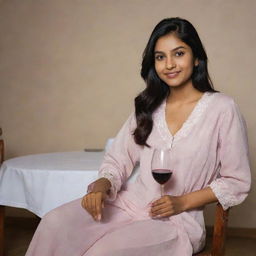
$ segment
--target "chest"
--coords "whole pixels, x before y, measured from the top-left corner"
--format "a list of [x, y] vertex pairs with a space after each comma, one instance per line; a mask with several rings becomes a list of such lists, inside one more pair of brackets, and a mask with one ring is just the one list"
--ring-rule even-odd
[[192, 103], [184, 105], [168, 105], [166, 106], [165, 115], [166, 122], [169, 130], [172, 135], [174, 135], [181, 129], [183, 125], [188, 119], [196, 105], [196, 102], [195, 102], [193, 103]]

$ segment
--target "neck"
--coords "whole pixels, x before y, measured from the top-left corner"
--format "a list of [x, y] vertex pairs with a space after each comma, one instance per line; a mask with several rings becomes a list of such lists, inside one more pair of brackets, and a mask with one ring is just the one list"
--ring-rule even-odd
[[184, 87], [180, 86], [181, 87], [172, 87], [169, 95], [167, 99], [167, 103], [189, 103], [192, 101], [196, 101], [200, 99], [203, 94], [203, 93], [199, 91], [193, 87], [192, 82], [191, 85], [188, 85]]

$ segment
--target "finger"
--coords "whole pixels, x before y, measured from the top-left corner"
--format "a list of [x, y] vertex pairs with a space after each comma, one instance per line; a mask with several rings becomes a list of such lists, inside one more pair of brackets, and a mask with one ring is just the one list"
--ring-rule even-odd
[[169, 207], [164, 207], [166, 208], [161, 208], [153, 212], [151, 212], [152, 216], [162, 215], [163, 214], [167, 212], [170, 212], [171, 211]]
[[171, 210], [171, 207], [165, 204], [165, 205], [160, 206], [162, 207], [158, 206], [160, 207], [155, 207], [151, 209], [151, 212], [154, 213], [160, 212], [164, 210], [165, 209]]
[[89, 200], [88, 196], [90, 196], [88, 194], [86, 195], [82, 198], [82, 200], [81, 204], [84, 209], [91, 215], [91, 209], [89, 207], [89, 203], [88, 205]]
[[169, 217], [173, 215], [174, 213], [171, 211], [166, 211], [166, 212], [159, 215], [159, 216], [163, 218], [164, 217]]
[[164, 203], [159, 204], [151, 207], [151, 211], [153, 212], [163, 208], [166, 208], [169, 204], [168, 205], [165, 201]]
[[87, 194], [86, 200], [87, 210], [93, 218], [94, 218], [92, 206], [92, 194], [91, 192], [88, 196]]
[[85, 197], [83, 197], [81, 201], [81, 205], [85, 210], [86, 208], [86, 204]]
[[91, 203], [93, 215], [94, 219], [97, 220], [97, 203], [96, 202], [97, 198], [97, 194], [95, 193], [94, 192], [91, 198]]
[[155, 206], [163, 204], [166, 202], [166, 197], [163, 197], [157, 200], [151, 204], [152, 207]]
[[84, 203], [83, 202], [84, 198], [82, 197], [81, 201], [81, 205], [84, 209]]
[[173, 215], [174, 214], [170, 211], [167, 211], [167, 212], [160, 214], [154, 217], [155, 218], [160, 218], [169, 217]]
[[101, 220], [102, 212], [102, 193], [98, 193], [96, 196], [96, 201], [95, 199], [96, 203], [96, 212], [97, 220]]

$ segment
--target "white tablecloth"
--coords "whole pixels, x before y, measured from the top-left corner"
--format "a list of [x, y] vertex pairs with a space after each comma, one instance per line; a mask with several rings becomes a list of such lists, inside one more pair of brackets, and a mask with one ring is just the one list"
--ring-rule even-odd
[[97, 179], [98, 170], [104, 156], [104, 152], [83, 152], [70, 152], [30, 155], [6, 160], [2, 165], [0, 171], [0, 205], [24, 208], [29, 210], [37, 215], [41, 217], [52, 209], [65, 203], [83, 196], [86, 192], [88, 184]]

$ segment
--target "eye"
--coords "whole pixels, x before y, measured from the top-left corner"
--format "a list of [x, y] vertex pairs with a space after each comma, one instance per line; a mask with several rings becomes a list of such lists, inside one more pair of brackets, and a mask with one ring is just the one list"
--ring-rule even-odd
[[160, 61], [164, 59], [164, 56], [159, 54], [157, 55], [155, 55], [155, 60]]
[[180, 57], [184, 55], [186, 53], [182, 51], [177, 51], [175, 54], [175, 56]]

